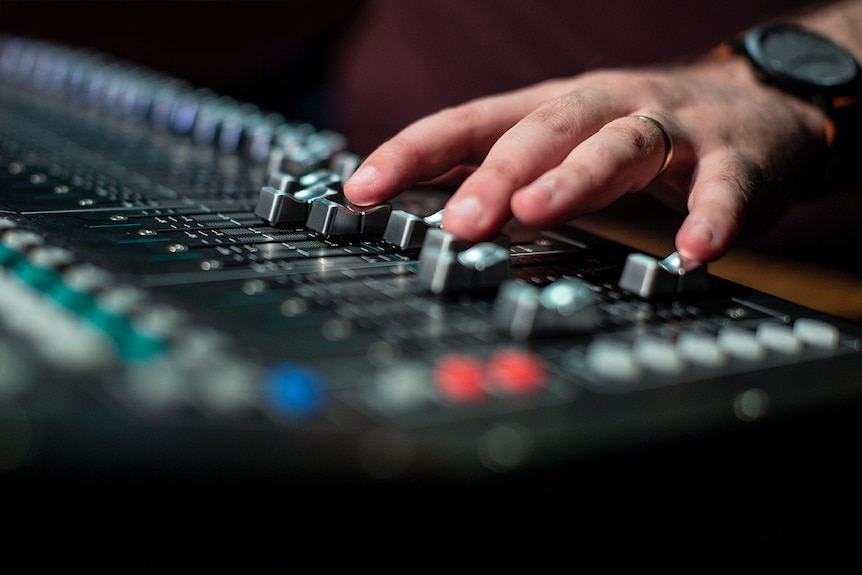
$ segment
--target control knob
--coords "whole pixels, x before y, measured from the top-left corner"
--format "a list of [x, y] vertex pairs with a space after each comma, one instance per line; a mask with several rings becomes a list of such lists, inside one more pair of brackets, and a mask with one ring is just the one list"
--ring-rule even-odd
[[308, 218], [311, 204], [322, 199], [338, 196], [338, 192], [325, 184], [317, 184], [291, 192], [289, 183], [288, 190], [283, 190], [269, 185], [262, 187], [255, 211], [256, 215], [272, 225], [287, 224], [304, 224]]
[[469, 246], [449, 233], [436, 227], [428, 230], [419, 255], [420, 265], [417, 279], [434, 294], [447, 294], [486, 291], [496, 289], [510, 277], [510, 254], [507, 246], [492, 242], [485, 242]]
[[620, 288], [644, 298], [651, 298], [681, 293], [704, 291], [709, 287], [709, 279], [706, 265], [685, 258], [675, 252], [661, 260], [639, 253], [629, 254], [618, 284]]
[[312, 201], [305, 226], [326, 236], [333, 236], [367, 234], [379, 234], [384, 231], [392, 209], [390, 204], [380, 204], [372, 206], [356, 206], [344, 200], [342, 204], [330, 197], [325, 197]]
[[598, 299], [594, 290], [586, 283], [579, 279], [558, 279], [546, 287], [535, 286], [519, 280], [509, 280], [502, 285], [495, 301], [493, 315], [496, 326], [516, 339], [523, 339], [553, 335], [583, 333], [594, 331], [599, 323], [601, 317], [598, 307]]

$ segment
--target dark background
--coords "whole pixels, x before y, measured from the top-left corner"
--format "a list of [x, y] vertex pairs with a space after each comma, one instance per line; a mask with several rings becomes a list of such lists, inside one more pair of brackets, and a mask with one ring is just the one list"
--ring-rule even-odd
[[331, 51], [337, 49], [340, 28], [362, 4], [361, 0], [152, 0], [0, 0], [0, 34], [18, 35], [44, 39], [72, 46], [89, 48], [181, 78], [195, 85], [256, 104], [268, 110], [283, 113], [287, 118], [313, 121], [319, 125], [327, 121], [320, 114], [321, 86]]

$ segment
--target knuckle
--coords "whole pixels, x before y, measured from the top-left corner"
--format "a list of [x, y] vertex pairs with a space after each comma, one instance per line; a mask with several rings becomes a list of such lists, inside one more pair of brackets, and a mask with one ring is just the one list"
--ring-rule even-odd
[[741, 198], [745, 203], [749, 203], [757, 191], [765, 187], [767, 179], [765, 172], [760, 168], [755, 160], [741, 155], [736, 155], [728, 159], [727, 164], [717, 175], [719, 182], [731, 189], [738, 190]]
[[586, 116], [581, 112], [585, 109], [584, 95], [575, 93], [571, 93], [564, 96], [554, 98], [541, 105], [525, 119], [541, 126], [545, 130], [568, 139], [577, 136], [583, 130], [583, 120], [578, 120]]
[[499, 182], [501, 188], [510, 189], [516, 189], [521, 187], [527, 183], [522, 173], [523, 172], [517, 164], [509, 159], [492, 159], [488, 158], [482, 165], [482, 170], [487, 174], [492, 174], [495, 181]]
[[[658, 127], [647, 125], [645, 128], [632, 122], [610, 122], [603, 129], [612, 134], [616, 140], [621, 142], [630, 149], [634, 151], [639, 158], [648, 158], [653, 155], [656, 151], [663, 151], [665, 145], [663, 136]], [[647, 124], [645, 121], [640, 124]]]
[[446, 107], [436, 113], [436, 117], [440, 120], [446, 123], [458, 126], [465, 125], [475, 125], [482, 122], [484, 117], [482, 102], [476, 102], [469, 104]]

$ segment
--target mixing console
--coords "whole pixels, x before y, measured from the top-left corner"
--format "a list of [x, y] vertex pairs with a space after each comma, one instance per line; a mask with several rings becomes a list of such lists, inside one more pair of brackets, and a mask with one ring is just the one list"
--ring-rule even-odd
[[862, 327], [721, 279], [673, 254], [644, 254], [574, 228], [536, 231], [509, 224], [495, 241], [466, 246], [439, 227], [446, 192], [420, 188], [408, 190], [388, 204], [361, 209], [344, 199], [340, 186], [359, 161], [343, 137], [109, 56], [11, 36], [0, 43], [0, 458], [1, 469], [105, 473], [143, 470], [170, 473], [222, 472], [386, 477], [472, 477], [536, 469], [671, 437], [716, 432], [861, 395]]

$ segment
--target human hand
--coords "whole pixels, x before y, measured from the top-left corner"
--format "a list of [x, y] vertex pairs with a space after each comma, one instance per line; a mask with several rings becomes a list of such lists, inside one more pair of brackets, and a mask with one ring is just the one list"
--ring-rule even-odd
[[[442, 227], [468, 243], [490, 238], [513, 216], [526, 225], [551, 227], [607, 205], [623, 195], [644, 190], [676, 209], [688, 213], [676, 237], [676, 248], [684, 258], [704, 262], [718, 258], [730, 248], [754, 200], [769, 193], [784, 194], [818, 166], [826, 145], [826, 116], [816, 107], [758, 83], [747, 62], [736, 56], [662, 69], [593, 71], [572, 78], [551, 80], [516, 91], [483, 98], [443, 110], [413, 123], [373, 152], [344, 186], [346, 197], [359, 206], [384, 202], [412, 185], [469, 170], [467, 176], [445, 206]], [[662, 124], [673, 141], [673, 154], [665, 170], [659, 174], [667, 151], [661, 127], [636, 115], [646, 115]]]

